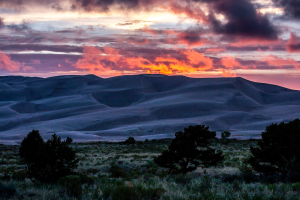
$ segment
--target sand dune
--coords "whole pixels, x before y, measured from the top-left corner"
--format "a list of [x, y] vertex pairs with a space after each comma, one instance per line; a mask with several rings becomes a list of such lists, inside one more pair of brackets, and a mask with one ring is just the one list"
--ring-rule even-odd
[[148, 75], [122, 76], [105, 79], [92, 75], [84, 76], [63, 76], [47, 78], [36, 78], [16, 76], [6, 76], [0, 77], [0, 143], [11, 144], [19, 143], [32, 129], [38, 129], [44, 138], [49, 138], [54, 131], [63, 138], [70, 136], [76, 141], [107, 140], [114, 141], [123, 140], [129, 136], [134, 136], [138, 139], [172, 137], [174, 133], [189, 125], [204, 124], [210, 126], [210, 130], [216, 130], [219, 137], [221, 131], [228, 130], [232, 132], [232, 136], [236, 138], [258, 138], [267, 124], [292, 120], [300, 117], [300, 92], [273, 85], [252, 82], [241, 78], [190, 78], [182, 76]]

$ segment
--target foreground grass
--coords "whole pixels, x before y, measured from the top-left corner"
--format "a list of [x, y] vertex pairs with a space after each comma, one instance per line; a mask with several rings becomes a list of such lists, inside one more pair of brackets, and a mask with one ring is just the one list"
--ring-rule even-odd
[[10, 195], [6, 195], [6, 199], [108, 199], [119, 200], [161, 199], [165, 200], [204, 199], [273, 199], [300, 199], [300, 183], [284, 183], [273, 181], [257, 181], [249, 180], [241, 175], [239, 168], [243, 159], [249, 156], [249, 149], [250, 145], [255, 146], [257, 142], [252, 140], [244, 141], [230, 140], [228, 144], [224, 144], [217, 140], [212, 143], [214, 148], [223, 150], [225, 157], [223, 165], [206, 169], [199, 169], [186, 175], [168, 175], [164, 169], [160, 168], [153, 163], [153, 156], [157, 156], [169, 146], [171, 140], [155, 140], [147, 142], [139, 142], [134, 145], [126, 145], [118, 143], [110, 143], [106, 142], [96, 143], [77, 143], [70, 145], [77, 151], [77, 156], [80, 160], [77, 171], [81, 177], [82, 181], [79, 186], [81, 191], [77, 190], [76, 194], [69, 193], [68, 188], [62, 187], [58, 184], [41, 184], [35, 183], [26, 178], [25, 167], [18, 155], [18, 146], [0, 146], [1, 151], [0, 168], [0, 177], [2, 180], [2, 187], [16, 189], [16, 193]]

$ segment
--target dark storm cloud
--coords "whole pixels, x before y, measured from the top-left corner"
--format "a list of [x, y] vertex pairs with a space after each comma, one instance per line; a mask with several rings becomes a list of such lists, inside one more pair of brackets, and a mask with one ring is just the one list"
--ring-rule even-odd
[[[10, 54], [12, 60], [18, 61], [18, 62], [26, 64], [24, 65], [34, 66], [37, 72], [44, 72], [46, 73], [55, 69], [59, 68], [59, 70], [70, 70], [70, 71], [74, 70], [74, 65], [81, 56], [79, 55], [68, 55], [48, 54]], [[61, 67], [58, 66], [60, 65]]]
[[44, 51], [63, 52], [68, 53], [72, 52], [76, 52], [81, 53], [83, 48], [82, 47], [66, 45], [47, 45], [29, 44], [15, 44], [5, 45], [1, 44], [1, 50], [4, 51], [23, 51], [27, 50], [36, 51]]
[[7, 28], [17, 32], [27, 31], [31, 30], [30, 25], [30, 23], [28, 21], [24, 20], [19, 24], [12, 24], [4, 26], [7, 27]]
[[296, 44], [288, 44], [287, 47], [288, 51], [291, 52], [300, 52], [300, 43]]
[[127, 41], [133, 44], [136, 44], [141, 45], [149, 43], [149, 40], [147, 38], [135, 37], [130, 37], [126, 38]]
[[[256, 51], [260, 50], [262, 51], [266, 51], [270, 50], [270, 47], [268, 46], [252, 46], [238, 47], [232, 46], [228, 46], [227, 45], [226, 50], [233, 51], [239, 51], [237, 52], [246, 51]], [[283, 50], [285, 50], [284, 46], [282, 49]]]
[[277, 39], [277, 31], [270, 22], [267, 17], [260, 14], [256, 11], [254, 6], [249, 1], [245, 0], [213, 0], [213, 9], [218, 13], [224, 14], [229, 22], [223, 24], [215, 18], [214, 14], [210, 13], [210, 22], [215, 32], [227, 35], [234, 35], [241, 36], [258, 38], [263, 39]]
[[287, 50], [287, 51], [293, 53], [300, 52], [300, 37], [297, 37], [295, 34], [291, 33], [290, 39], [288, 41], [287, 46], [286, 44]]
[[4, 27], [5, 23], [4, 25], [4, 19], [2, 18], [0, 18], [0, 29]]
[[[198, 21], [202, 21], [210, 25], [214, 33], [230, 36], [239, 36], [249, 38], [254, 38], [270, 40], [276, 40], [278, 33], [267, 17], [257, 12], [254, 5], [248, 0], [182, 0], [184, 1], [176, 0], [159, 1], [157, 0], [65, 0], [61, 1], [55, 0], [51, 1], [25, 0], [0, 0], [0, 6], [4, 7], [11, 6], [19, 7], [33, 5], [44, 6], [58, 10], [64, 10], [61, 6], [65, 2], [71, 2], [73, 11], [84, 11], [88, 12], [92, 11], [97, 12], [106, 12], [111, 10], [111, 8], [116, 8], [123, 12], [132, 11], [150, 10], [151, 9], [162, 8], [179, 15], [184, 14]], [[188, 44], [198, 44], [202, 42], [201, 34], [194, 30], [187, 30], [186, 32], [178, 35], [180, 42]], [[208, 5], [210, 13], [209, 17], [201, 10], [203, 3]], [[224, 23], [215, 18], [215, 14], [223, 14], [227, 21]], [[17, 26], [11, 26], [11, 28], [23, 30], [27, 28], [26, 24]], [[128, 22], [116, 24], [119, 26], [128, 26], [136, 22]], [[277, 0], [280, 1], [284, 1], [288, 2], [288, 0]]]
[[73, 2], [72, 8], [75, 9], [82, 8], [86, 11], [109, 11], [111, 7], [116, 5], [120, 8], [124, 10], [133, 10], [137, 9], [138, 10], [147, 8], [151, 8], [151, 6], [158, 0], [74, 0], [70, 1]]
[[201, 38], [201, 34], [202, 35], [204, 31], [200, 28], [196, 28], [192, 27], [184, 31], [178, 33], [177, 37], [180, 41], [189, 45], [198, 44], [203, 43], [203, 38]]
[[278, 6], [282, 7], [284, 10], [286, 15], [297, 19], [300, 19], [300, 0], [273, 0], [274, 3]]

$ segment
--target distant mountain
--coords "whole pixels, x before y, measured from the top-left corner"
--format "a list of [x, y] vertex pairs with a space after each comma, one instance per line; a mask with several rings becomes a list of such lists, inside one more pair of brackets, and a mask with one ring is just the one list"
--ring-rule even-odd
[[267, 125], [274, 122], [287, 121], [300, 117], [300, 92], [273, 85], [253, 82], [240, 78], [190, 78], [182, 76], [145, 75], [122, 76], [105, 79], [92, 75], [84, 76], [62, 76], [47, 78], [36, 78], [16, 76], [0, 76], [0, 143], [18, 143], [33, 129], [38, 129], [46, 139], [54, 132], [64, 137], [69, 136], [78, 141], [101, 140], [122, 140], [130, 136], [140, 136], [136, 139], [171, 137], [178, 131], [189, 125], [203, 124], [208, 126], [219, 134], [221, 130], [230, 130], [234, 137], [241, 138], [258, 137]]

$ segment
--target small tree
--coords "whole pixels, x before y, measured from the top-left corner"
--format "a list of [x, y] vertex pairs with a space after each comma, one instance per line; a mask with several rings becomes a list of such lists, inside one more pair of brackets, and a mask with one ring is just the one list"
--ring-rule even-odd
[[258, 148], [251, 147], [250, 150], [253, 156], [248, 160], [254, 170], [262, 174], [269, 175], [279, 174], [285, 177], [289, 176], [290, 177], [294, 176], [295, 177], [300, 175], [300, 119], [294, 119], [296, 120], [286, 123], [282, 122], [279, 124], [272, 124], [266, 127], [265, 132], [262, 132], [262, 140], [258, 142]]
[[54, 134], [52, 136], [47, 142], [44, 142], [40, 135], [38, 130], [32, 130], [23, 140], [19, 149], [20, 157], [24, 159], [29, 173], [30, 177], [41, 182], [55, 182], [60, 178], [72, 174], [73, 168], [74, 170], [77, 166], [78, 161], [75, 157], [75, 151], [67, 145], [67, 141], [61, 141], [61, 138]]
[[221, 137], [225, 143], [227, 142], [227, 138], [231, 136], [231, 133], [228, 131], [224, 131], [221, 133]]
[[203, 125], [199, 125], [195, 126], [189, 126], [188, 128], [184, 128], [184, 132], [179, 131], [175, 133], [175, 137], [168, 148], [168, 150], [166, 150], [158, 157], [154, 158], [154, 162], [160, 166], [169, 169], [169, 173], [185, 173], [196, 170], [198, 166], [199, 167], [205, 168], [210, 166], [214, 166], [223, 161], [224, 158], [221, 151], [216, 152], [213, 148], [209, 147], [210, 143], [210, 140], [216, 138], [216, 132], [212, 132], [208, 130], [210, 128]]
[[67, 144], [71, 144], [73, 141], [73, 139], [69, 137], [67, 137], [66, 142]]
[[129, 137], [126, 141], [125, 139], [125, 144], [135, 144], [136, 141], [135, 140], [133, 137]]

